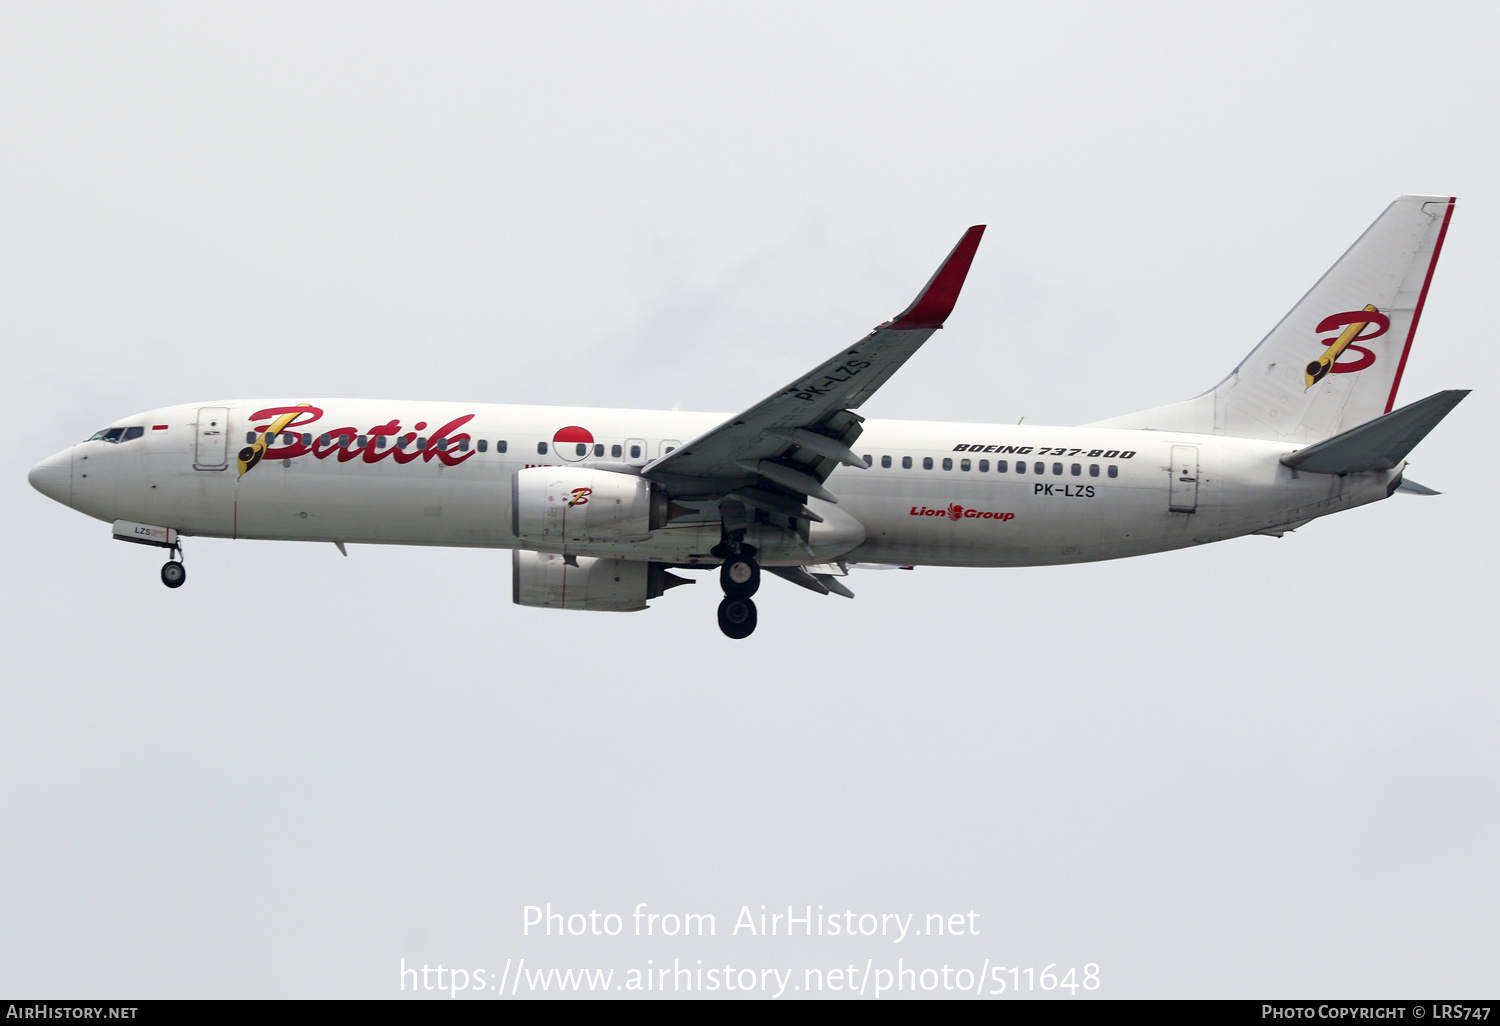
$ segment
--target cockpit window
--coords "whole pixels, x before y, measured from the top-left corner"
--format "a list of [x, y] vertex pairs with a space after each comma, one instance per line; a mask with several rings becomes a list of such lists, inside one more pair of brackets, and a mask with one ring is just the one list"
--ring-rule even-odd
[[145, 432], [145, 428], [141, 426], [133, 427], [116, 427], [103, 429], [90, 436], [89, 441], [100, 440], [112, 443], [118, 443], [124, 441], [131, 441], [142, 437]]

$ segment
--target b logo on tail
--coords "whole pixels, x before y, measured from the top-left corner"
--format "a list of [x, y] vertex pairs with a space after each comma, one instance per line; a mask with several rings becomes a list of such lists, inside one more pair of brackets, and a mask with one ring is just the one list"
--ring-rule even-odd
[[[1375, 353], [1354, 343], [1371, 340], [1384, 334], [1389, 328], [1389, 318], [1379, 312], [1374, 305], [1366, 305], [1363, 310], [1339, 313], [1327, 317], [1316, 326], [1319, 333], [1347, 325], [1344, 331], [1335, 338], [1321, 340], [1327, 347], [1325, 352], [1306, 366], [1305, 381], [1307, 390], [1330, 373], [1352, 373], [1371, 367], [1376, 361]], [[1346, 363], [1338, 363], [1338, 358], [1349, 349], [1361, 354], [1359, 359]], [[1368, 334], [1359, 333], [1373, 324], [1376, 329]]]

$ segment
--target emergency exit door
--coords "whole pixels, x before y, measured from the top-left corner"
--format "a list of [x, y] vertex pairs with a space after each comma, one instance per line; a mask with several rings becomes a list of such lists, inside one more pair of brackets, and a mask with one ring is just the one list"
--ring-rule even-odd
[[228, 437], [227, 430], [228, 408], [201, 408], [198, 412], [194, 468], [198, 470], [222, 470], [227, 468]]
[[1171, 457], [1170, 512], [1191, 513], [1196, 512], [1199, 472], [1197, 446], [1173, 445], [1171, 449]]

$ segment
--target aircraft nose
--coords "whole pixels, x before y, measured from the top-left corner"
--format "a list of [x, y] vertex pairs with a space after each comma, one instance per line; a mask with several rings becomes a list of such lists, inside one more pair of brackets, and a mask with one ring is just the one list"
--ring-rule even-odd
[[65, 505], [70, 505], [71, 495], [71, 470], [73, 450], [69, 448], [52, 456], [32, 468], [28, 475], [28, 480], [33, 487], [47, 497]]

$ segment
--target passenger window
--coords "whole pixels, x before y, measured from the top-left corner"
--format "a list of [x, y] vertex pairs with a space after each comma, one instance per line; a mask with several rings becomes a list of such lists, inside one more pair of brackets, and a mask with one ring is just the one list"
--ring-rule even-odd
[[600, 443], [594, 445], [594, 457], [603, 457], [605, 449], [604, 444]]
[[908, 456], [902, 456], [902, 469], [911, 469], [913, 465], [912, 457]]
[[408, 447], [410, 440], [407, 436], [402, 436], [397, 439], [397, 449], [404, 450]]
[[1076, 463], [1071, 465], [1071, 472], [1072, 476], [1080, 476], [1082, 472], [1082, 466]]
[[123, 441], [129, 441], [137, 439], [143, 436], [144, 432], [144, 427], [138, 426], [127, 428]]
[[891, 468], [892, 464], [892, 458], [888, 455], [883, 455], [881, 458], [881, 464], [882, 468], [887, 469]]
[[[387, 441], [387, 436], [383, 435], [379, 435], [374, 438], [376, 450], [381, 450], [385, 448]], [[481, 448], [484, 443], [481, 442]]]
[[1099, 465], [1095, 464], [1091, 464], [1089, 468], [1089, 476], [1094, 477], [1098, 477], [1100, 472]]
[[[337, 443], [339, 448], [348, 448], [352, 440], [351, 436], [346, 434], [341, 434]], [[426, 439], [418, 439], [418, 449], [423, 448]]]
[[923, 457], [923, 470], [929, 470], [933, 469], [933, 459], [930, 457]]
[[508, 444], [506, 440], [497, 440], [495, 444], [495, 451], [498, 453], [506, 453], [508, 450]]
[[630, 459], [640, 459], [642, 456], [642, 446], [638, 445], [630, 445]]
[[463, 438], [458, 441], [458, 449], [461, 451], [468, 451], [470, 447], [469, 444], [469, 439]]
[[981, 472], [988, 472], [990, 468], [988, 460], [980, 460], [978, 463], [978, 470]]
[[971, 461], [967, 459], [963, 459], [960, 463], [960, 470], [966, 472], [971, 469]]
[[477, 442], [477, 448], [478, 452], [483, 453], [487, 451], [488, 445], [487, 440], [479, 439]]
[[1064, 473], [1064, 468], [1062, 463], [1054, 463], [1052, 469], [1052, 474], [1059, 476]]
[[540, 455], [545, 455], [548, 451], [548, 444], [545, 442], [539, 442], [537, 445], [537, 453]]
[[1113, 478], [1118, 477], [1118, 465], [1109, 465], [1107, 472], [1108, 477]]
[[1033, 465], [1033, 472], [1039, 475], [1045, 473], [1045, 464], [1041, 462], [1035, 462]]
[[1027, 465], [1024, 461], [1017, 461], [1015, 468], [1015, 472], [1018, 474], [1022, 474], [1026, 473]]
[[611, 456], [615, 458], [620, 458], [623, 454], [622, 446], [618, 444], [613, 444], [611, 447]]
[[1008, 461], [1001, 460], [997, 460], [995, 464], [995, 469], [997, 473], [1006, 473], [1009, 469]]
[[320, 436], [319, 443], [321, 446], [326, 447], [330, 445], [331, 441], [331, 436], [326, 433]]
[[942, 462], [942, 469], [946, 471], [951, 471], [953, 468], [953, 462], [951, 458], [944, 458]]
[[[246, 436], [246, 444], [253, 444], [256, 440], [257, 436], [254, 431], [247, 431]], [[102, 436], [103, 432], [101, 432], [93, 437], [98, 438]]]
[[575, 454], [578, 457], [582, 457], [588, 455], [588, 447], [587, 443], [583, 443], [576, 443]]
[[285, 432], [280, 436], [281, 444], [287, 446], [291, 446], [297, 444], [298, 438], [296, 434]]
[[359, 448], [365, 448], [368, 444], [368, 436], [364, 435], [359, 435], [357, 440]]
[[448, 442], [447, 438], [439, 438], [434, 441], [434, 445], [439, 452], [444, 452], [447, 450]]
[[869, 467], [873, 466], [873, 456], [869, 454], [865, 454], [863, 457], [863, 460], [866, 466]]

